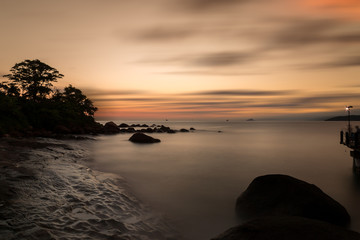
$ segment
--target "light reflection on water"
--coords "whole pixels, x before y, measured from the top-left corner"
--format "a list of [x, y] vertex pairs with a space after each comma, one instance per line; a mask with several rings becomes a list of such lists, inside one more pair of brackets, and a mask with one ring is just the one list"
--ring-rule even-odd
[[339, 144], [339, 132], [346, 124], [342, 122], [243, 122], [205, 123], [195, 122], [179, 123], [167, 122], [166, 125], [175, 129], [195, 127], [196, 132], [171, 134], [152, 134], [155, 138], [160, 138], [162, 142], [158, 144], [146, 145], [134, 144], [126, 140], [132, 135], [122, 134], [110, 136], [101, 136], [95, 145], [95, 167], [100, 170], [117, 173], [125, 177], [139, 198], [167, 216], [174, 226], [189, 239], [208, 239], [239, 223], [234, 212], [235, 200], [254, 178], [260, 175], [275, 173], [287, 174], [317, 185], [325, 192], [345, 206], [352, 217], [352, 229], [360, 232], [360, 181], [355, 178], [352, 173], [352, 160], [348, 149]]

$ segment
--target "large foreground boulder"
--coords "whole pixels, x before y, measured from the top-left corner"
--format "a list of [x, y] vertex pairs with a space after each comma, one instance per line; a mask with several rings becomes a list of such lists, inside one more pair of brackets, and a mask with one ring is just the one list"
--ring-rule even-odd
[[236, 205], [237, 214], [244, 220], [252, 219], [263, 216], [298, 216], [307, 218], [316, 219], [343, 226], [347, 225], [350, 221], [350, 217], [345, 208], [336, 201], [327, 195], [320, 189], [316, 186], [286, 175], [266, 175], [257, 177], [240, 196], [237, 200]]
[[129, 141], [136, 143], [157, 143], [161, 141], [158, 139], [156, 139], [143, 133], [139, 132], [134, 134], [130, 137]]
[[212, 240], [292, 240], [360, 240], [360, 234], [325, 222], [299, 217], [265, 217], [256, 219], [230, 229]]

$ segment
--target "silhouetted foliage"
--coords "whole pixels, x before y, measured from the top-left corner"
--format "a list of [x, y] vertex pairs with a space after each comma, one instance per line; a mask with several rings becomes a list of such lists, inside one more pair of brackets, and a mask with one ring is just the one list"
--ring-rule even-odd
[[88, 116], [93, 116], [95, 112], [97, 109], [93, 104], [91, 100], [86, 97], [82, 92], [81, 90], [76, 88], [71, 85], [70, 85], [64, 89], [63, 97], [64, 101], [68, 103], [74, 107], [79, 113], [83, 113]]
[[10, 70], [11, 74], [2, 76], [8, 78], [10, 82], [3, 83], [8, 86], [8, 90], [15, 90], [14, 87], [19, 90], [18, 93], [25, 98], [35, 100], [43, 99], [49, 96], [52, 91], [51, 87], [53, 86], [52, 83], [57, 81], [57, 79], [61, 78], [65, 75], [60, 74], [55, 68], [53, 68], [37, 59], [35, 60], [26, 60], [22, 62], [15, 64]]
[[23, 114], [21, 110], [21, 106], [18, 98], [12, 96], [8, 96], [3, 93], [0, 93], [0, 135], [7, 132], [21, 130], [29, 126], [26, 118], [24, 114]]
[[3, 75], [10, 80], [0, 83], [0, 134], [15, 131], [30, 131], [42, 130], [53, 131], [58, 128], [67, 129], [71, 132], [76, 133], [86, 133], [86, 129], [90, 129], [98, 126], [93, 117], [97, 108], [93, 105], [92, 101], [85, 96], [80, 89], [75, 88], [71, 84], [62, 91], [52, 89], [52, 83], [63, 77], [57, 70], [38, 60], [25, 60], [11, 68], [11, 74]]

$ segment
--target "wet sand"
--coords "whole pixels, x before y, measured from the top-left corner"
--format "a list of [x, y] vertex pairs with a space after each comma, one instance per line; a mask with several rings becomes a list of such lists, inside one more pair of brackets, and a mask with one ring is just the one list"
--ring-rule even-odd
[[76, 141], [72, 140], [38, 139], [21, 139], [1, 138], [0, 143], [0, 239], [145, 239], [177, 239], [181, 238], [171, 227], [163, 217], [154, 213], [151, 209], [137, 199], [131, 192], [125, 180], [117, 175], [95, 171], [85, 166], [91, 160], [91, 147], [93, 140]]

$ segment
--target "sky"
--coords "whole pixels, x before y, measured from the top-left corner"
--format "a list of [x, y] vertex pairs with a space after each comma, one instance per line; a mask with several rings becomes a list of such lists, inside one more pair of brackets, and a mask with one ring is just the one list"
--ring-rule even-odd
[[99, 109], [95, 115], [96, 119], [149, 120], [213, 120], [280, 119], [311, 120], [345, 113], [345, 105], [352, 105], [354, 114], [360, 113], [360, 1], [354, 0], [130, 0], [0, 0], [0, 75], [8, 74], [13, 65], [26, 59], [39, 59], [66, 76], [54, 85], [60, 89], [70, 84], [82, 90]]

